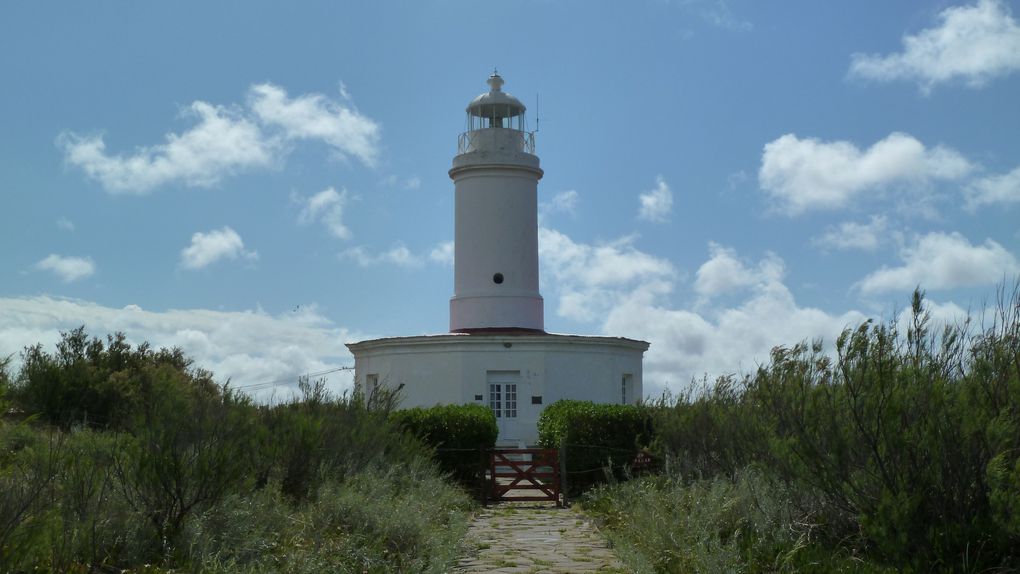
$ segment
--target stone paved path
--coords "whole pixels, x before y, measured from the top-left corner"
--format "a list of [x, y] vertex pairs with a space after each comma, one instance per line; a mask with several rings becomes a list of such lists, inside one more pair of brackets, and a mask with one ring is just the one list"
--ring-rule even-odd
[[586, 517], [574, 510], [524, 503], [504, 503], [483, 509], [473, 519], [464, 542], [463, 557], [455, 571], [462, 574], [489, 573], [518, 573], [539, 574], [593, 572], [604, 573], [626, 573], [627, 571]]

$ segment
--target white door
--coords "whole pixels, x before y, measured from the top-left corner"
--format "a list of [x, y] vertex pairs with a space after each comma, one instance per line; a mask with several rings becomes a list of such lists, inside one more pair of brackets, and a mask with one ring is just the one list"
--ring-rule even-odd
[[495, 415], [499, 429], [499, 441], [520, 439], [517, 426], [518, 410], [518, 388], [520, 377], [520, 371], [487, 371], [487, 380], [489, 396], [489, 405]]

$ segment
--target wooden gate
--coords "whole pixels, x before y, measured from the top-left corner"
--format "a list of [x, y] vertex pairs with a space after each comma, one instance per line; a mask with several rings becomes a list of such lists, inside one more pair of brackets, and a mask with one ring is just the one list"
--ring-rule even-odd
[[488, 471], [489, 485], [488, 500], [499, 501], [553, 501], [560, 507], [560, 472], [558, 451], [554, 449], [500, 449], [490, 451], [490, 462]]

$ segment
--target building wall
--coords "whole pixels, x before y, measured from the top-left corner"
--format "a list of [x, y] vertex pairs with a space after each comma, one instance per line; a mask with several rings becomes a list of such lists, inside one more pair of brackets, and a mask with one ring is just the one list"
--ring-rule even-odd
[[[500, 420], [500, 441], [537, 442], [537, 421], [542, 408], [560, 399], [589, 400], [602, 403], [621, 403], [623, 399], [622, 379], [626, 375], [630, 377], [631, 387], [627, 401], [633, 403], [642, 397], [642, 355], [648, 343], [626, 339], [553, 335], [502, 336], [492, 335], [441, 335], [432, 337], [411, 337], [370, 341], [349, 345], [356, 358], [356, 380], [359, 385], [373, 379], [390, 388], [401, 386], [402, 407], [431, 406], [438, 404], [489, 404], [489, 380], [487, 374], [491, 372], [519, 372], [517, 391], [517, 418]], [[533, 404], [533, 397], [539, 397], [542, 404]]]

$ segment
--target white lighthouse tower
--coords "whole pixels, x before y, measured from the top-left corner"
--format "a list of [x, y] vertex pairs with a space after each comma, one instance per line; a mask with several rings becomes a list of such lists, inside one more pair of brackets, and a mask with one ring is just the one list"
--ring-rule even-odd
[[544, 331], [543, 300], [539, 292], [537, 185], [543, 174], [535, 149], [534, 134], [528, 131], [523, 103], [502, 90], [504, 80], [495, 72], [488, 80], [489, 91], [476, 97], [467, 107], [467, 131], [462, 133], [449, 175], [454, 182], [455, 204], [454, 294], [450, 301], [449, 334], [381, 338], [346, 344], [355, 358], [355, 383], [370, 394], [378, 386], [401, 388], [402, 407], [473, 403], [486, 405], [494, 411], [500, 430], [500, 442], [505, 445], [528, 445], [537, 442], [537, 421], [543, 407], [563, 398], [607, 403], [632, 403], [642, 398], [642, 359], [649, 343], [620, 337], [549, 334]]
[[455, 183], [455, 293], [450, 302], [450, 332], [475, 332], [485, 329], [519, 329], [544, 332], [543, 301], [539, 291], [539, 272], [537, 226], [537, 184], [543, 173], [534, 152], [534, 136], [527, 130], [524, 105], [513, 96], [502, 91], [503, 79], [495, 72], [487, 81], [490, 91], [475, 98], [467, 107], [467, 131], [459, 137], [458, 151], [449, 174]]

